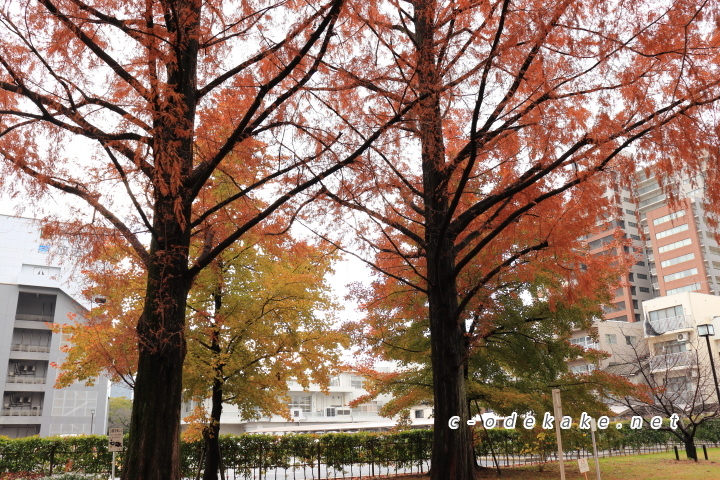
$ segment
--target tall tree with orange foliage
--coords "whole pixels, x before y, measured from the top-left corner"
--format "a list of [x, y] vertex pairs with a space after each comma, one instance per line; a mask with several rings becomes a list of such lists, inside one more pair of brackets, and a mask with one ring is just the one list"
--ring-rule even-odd
[[[398, 103], [418, 101], [391, 135], [338, 183], [326, 182], [325, 196], [354, 215], [348, 223], [356, 227], [366, 249], [364, 259], [416, 297], [416, 303], [427, 310], [433, 377], [435, 423], [431, 479], [472, 479], [465, 368], [470, 343], [487, 329], [483, 312], [504, 272], [568, 246], [564, 226], [596, 216], [591, 205], [604, 191], [587, 181], [610, 169], [628, 178], [639, 165], [656, 164], [660, 177], [685, 167], [697, 167], [697, 158], [707, 155], [713, 165], [718, 164], [717, 133], [713, 119], [720, 92], [720, 35], [714, 23], [720, 14], [717, 4], [696, 0], [632, 2], [504, 0], [488, 1], [390, 0], [348, 5], [352, 20], [343, 24], [343, 40], [356, 54], [352, 64], [338, 60], [329, 66], [337, 72], [334, 94], [340, 100], [345, 89], [362, 88], [362, 97], [344, 103], [324, 98], [349, 125], [362, 125], [369, 112], [378, 117], [396, 115]], [[460, 416], [458, 430], [447, 427], [453, 416]]]
[[[183, 361], [187, 350], [184, 330], [187, 295], [196, 276], [253, 227], [273, 232], [284, 231], [320, 181], [353, 162], [398, 117], [367, 122], [358, 130], [339, 125], [329, 131], [310, 124], [316, 107], [307, 91], [325, 84], [322, 59], [339, 45], [334, 33], [344, 0], [245, 2], [182, 0], [112, 1], [74, 0], [40, 0], [28, 2], [5, 2], [0, 9], [0, 188], [7, 193], [29, 192], [38, 203], [52, 192], [67, 194], [78, 201], [59, 217], [76, 223], [55, 224], [55, 233], [92, 235], [96, 225], [98, 234], [106, 235], [105, 227], [115, 228], [115, 237], [102, 239], [127, 243], [147, 273], [142, 314], [138, 321], [139, 357], [129, 441], [123, 471], [124, 480], [179, 480], [179, 428]], [[225, 197], [210, 204], [198, 202], [211, 186], [214, 172], [229, 170], [239, 174]], [[192, 239], [207, 243], [194, 257], [189, 250]], [[98, 251], [100, 240], [86, 250], [89, 262]], [[213, 237], [207, 226], [223, 225]]]

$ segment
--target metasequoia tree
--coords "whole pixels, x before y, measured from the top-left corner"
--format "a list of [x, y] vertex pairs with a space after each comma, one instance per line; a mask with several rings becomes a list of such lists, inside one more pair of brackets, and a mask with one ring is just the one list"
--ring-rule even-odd
[[[599, 280], [596, 291], [584, 288], [585, 295], [579, 297], [563, 288], [552, 287], [552, 273], [534, 265], [536, 278], [530, 283], [505, 281], [488, 287], [493, 289], [492, 295], [482, 299], [482, 311], [473, 311], [484, 318], [474, 318], [471, 328], [484, 327], [484, 332], [468, 331], [472, 336], [465, 365], [467, 383], [467, 399], [471, 415], [489, 409], [502, 414], [533, 411], [540, 415], [552, 408], [550, 394], [551, 388], [560, 388], [564, 391], [563, 407], [566, 412], [607, 412], [607, 407], [601, 400], [610, 395], [627, 394], [629, 385], [624, 379], [596, 370], [588, 374], [573, 374], [567, 363], [582, 358], [591, 363], [596, 363], [608, 355], [603, 352], [585, 349], [569, 342], [573, 330], [588, 330], [594, 321], [602, 316], [601, 305], [610, 299], [606, 287], [617, 281], [617, 267], [612, 279], [593, 269], [589, 276]], [[426, 334], [428, 322], [410, 321], [414, 318], [427, 318], [426, 306], [413, 305], [410, 292], [401, 288], [391, 291], [385, 281], [364, 292], [359, 292], [368, 311], [367, 317], [356, 325], [355, 344], [363, 345], [372, 359], [392, 361], [399, 365], [398, 371], [390, 374], [380, 374], [368, 368], [366, 373], [371, 379], [366, 385], [371, 394], [392, 393], [394, 398], [386, 407], [388, 415], [422, 402], [433, 402], [432, 369], [429, 361], [430, 341]]]
[[[712, 121], [713, 107], [719, 96], [717, 4], [693, 0], [630, 3], [569, 0], [556, 2], [499, 0], [489, 1], [390, 0], [349, 5], [351, 20], [342, 25], [343, 40], [357, 55], [351, 65], [338, 56], [325, 59], [337, 74], [332, 96], [318, 96], [351, 126], [362, 125], [369, 113], [382, 118], [398, 114], [397, 104], [418, 101], [387, 138], [336, 182], [325, 182], [325, 197], [345, 208], [344, 216], [367, 244], [365, 260], [418, 296], [417, 303], [427, 305], [427, 332], [430, 337], [435, 420], [431, 479], [468, 479], [472, 477], [465, 367], [468, 349], [477, 334], [485, 331], [483, 303], [501, 273], [562, 244], [563, 231], [551, 219], [591, 215], [591, 202], [573, 204], [573, 197], [602, 195], [598, 186], [582, 190], [581, 185], [610, 168], [628, 178], [638, 165], [660, 161], [659, 176], [707, 150], [710, 162], [717, 162], [716, 132]], [[359, 86], [362, 96], [342, 104], [346, 88], [357, 94]], [[449, 418], [460, 416], [460, 429], [448, 429]]]
[[[344, 1], [236, 2], [185, 0], [152, 0], [141, 2], [70, 0], [39, 0], [4, 4], [0, 12], [0, 187], [11, 194], [27, 190], [37, 203], [49, 192], [65, 193], [76, 200], [63, 219], [77, 223], [62, 224], [65, 232], [92, 234], [92, 225], [115, 228], [115, 239], [128, 243], [147, 274], [142, 313], [137, 324], [139, 354], [130, 435], [122, 476], [126, 480], [179, 479], [179, 425], [183, 362], [186, 352], [185, 325], [186, 297], [196, 275], [254, 226], [277, 232], [284, 231], [320, 180], [354, 161], [399, 116], [369, 121], [351, 130], [340, 124], [328, 132], [309, 124], [314, 116], [307, 91], [322, 84], [322, 58], [339, 44], [333, 34]], [[234, 164], [240, 173], [223, 198], [194, 211], [191, 206], [211, 187], [213, 174]], [[206, 244], [193, 257], [189, 250], [193, 237]], [[225, 225], [216, 232], [208, 232], [207, 226]], [[243, 204], [244, 209], [228, 209], [234, 204]]]

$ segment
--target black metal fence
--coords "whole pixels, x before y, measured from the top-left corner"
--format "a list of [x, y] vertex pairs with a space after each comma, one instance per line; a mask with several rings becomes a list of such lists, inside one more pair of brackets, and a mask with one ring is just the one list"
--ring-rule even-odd
[[[222, 473], [226, 480], [252, 479], [257, 480], [310, 480], [332, 478], [369, 478], [400, 474], [421, 474], [429, 471], [432, 439], [432, 430], [419, 430], [387, 434], [342, 434], [273, 436], [269, 435], [230, 435], [221, 437]], [[107, 450], [107, 437], [101, 436], [53, 438], [32, 437], [14, 440], [0, 438], [0, 472], [23, 472], [48, 474], [69, 471], [106, 475], [110, 472], [112, 455]], [[534, 435], [529, 432], [498, 429], [475, 437], [476, 461], [486, 467], [505, 467], [546, 463], [557, 460], [554, 434]], [[642, 431], [629, 432], [619, 436], [616, 429], [598, 436], [599, 455], [603, 457], [647, 453], [666, 452], [673, 455], [676, 448], [684, 456], [683, 445], [672, 441], [672, 437], [662, 432]], [[186, 479], [197, 479], [202, 472], [204, 455], [202, 442], [183, 442], [181, 446], [182, 472]], [[565, 458], [571, 460], [592, 455], [586, 432], [569, 430], [562, 434], [566, 449]], [[713, 425], [697, 441], [698, 453], [702, 456], [705, 446], [717, 446], [718, 442]], [[122, 452], [118, 456], [118, 474], [122, 463]]]

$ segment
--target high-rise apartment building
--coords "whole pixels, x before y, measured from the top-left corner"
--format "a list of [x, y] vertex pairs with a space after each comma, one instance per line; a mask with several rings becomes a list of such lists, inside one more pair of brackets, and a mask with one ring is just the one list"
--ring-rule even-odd
[[[570, 362], [570, 369], [575, 373], [589, 372], [597, 368], [604, 369], [612, 364], [621, 362], [620, 357], [624, 356], [643, 338], [642, 321], [642, 302], [652, 298], [651, 281], [646, 258], [639, 254], [637, 262], [622, 278], [610, 304], [603, 307], [604, 321], [594, 323], [593, 330], [578, 330], [573, 333], [570, 343], [607, 352], [612, 356], [601, 361], [597, 365], [578, 358]], [[620, 186], [618, 182], [612, 182], [608, 187], [605, 194], [611, 206], [607, 217], [597, 221], [596, 231], [584, 237], [591, 255], [605, 257], [611, 262], [621, 255], [644, 253], [642, 235], [637, 205], [631, 191]], [[618, 231], [624, 236], [626, 244], [620, 245], [616, 242]]]
[[612, 256], [622, 253], [610, 245], [618, 231], [632, 244], [631, 248], [643, 254], [628, 273], [610, 305], [604, 307], [604, 321], [595, 323], [597, 343], [587, 331], [577, 331], [571, 341], [608, 352], [612, 356], [596, 366], [577, 359], [571, 363], [571, 369], [577, 373], [629, 362], [635, 354], [622, 353], [622, 336], [629, 347], [632, 341], [637, 341], [636, 351], [656, 359], [682, 357], [694, 337], [697, 320], [691, 312], [695, 306], [707, 303], [701, 296], [681, 296], [690, 292], [720, 296], [720, 249], [705, 220], [703, 201], [704, 184], [702, 177], [684, 178], [662, 185], [652, 173], [642, 170], [637, 173], [632, 191], [616, 186], [608, 187], [607, 194], [615, 203], [614, 219], [607, 223], [607, 229], [586, 238], [592, 254]]
[[637, 197], [642, 226], [647, 239], [646, 248], [655, 296], [662, 296], [685, 292], [696, 292], [716, 295], [720, 294], [720, 249], [705, 220], [703, 201], [704, 184], [701, 176], [691, 179], [685, 178], [668, 186], [676, 197], [672, 201], [662, 189], [655, 177], [640, 171], [637, 178]]
[[0, 215], [0, 382], [2, 393], [2, 402], [0, 414], [0, 435], [13, 438], [35, 435], [104, 434], [106, 430], [108, 384], [106, 379], [98, 379], [91, 388], [80, 383], [61, 389], [53, 389], [58, 371], [51, 364], [61, 364], [65, 355], [60, 348], [70, 340], [65, 334], [53, 332], [49, 325], [69, 322], [69, 314], [80, 319], [87, 310], [70, 296], [74, 288], [67, 280], [67, 273], [62, 265], [48, 263], [48, 255], [51, 247], [41, 239], [38, 223], [34, 220]]

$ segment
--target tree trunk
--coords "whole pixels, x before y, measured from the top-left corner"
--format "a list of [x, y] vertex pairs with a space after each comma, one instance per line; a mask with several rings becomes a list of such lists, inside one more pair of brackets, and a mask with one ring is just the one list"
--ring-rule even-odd
[[[436, 286], [430, 296], [430, 317], [431, 351], [434, 391], [434, 433], [431, 466], [431, 480], [468, 480], [473, 478], [474, 460], [469, 435], [466, 385], [463, 366], [463, 361], [466, 355], [464, 347], [464, 331], [459, 321], [450, 314], [457, 305], [457, 297], [447, 291], [454, 291], [454, 284], [444, 287]], [[452, 417], [459, 417], [453, 424], [456, 428], [451, 428], [450, 424]]]
[[153, 159], [152, 181], [154, 198], [152, 225], [153, 229], [147, 273], [148, 277], [143, 313], [138, 323], [139, 357], [131, 424], [122, 480], [180, 480], [180, 425], [182, 394], [182, 371], [186, 350], [184, 331], [187, 299], [192, 280], [188, 275], [192, 199], [189, 185], [185, 184], [193, 168], [193, 148], [197, 95], [197, 78], [198, 40], [202, 3], [195, 0], [178, 0], [167, 6], [164, 13], [168, 29], [174, 34], [174, 48], [170, 49], [176, 60], [164, 62], [166, 81], [152, 90], [154, 136], [152, 145]]
[[179, 446], [182, 382], [182, 368], [186, 351], [184, 328], [186, 301], [189, 286], [184, 275], [187, 269], [189, 239], [184, 230], [173, 217], [161, 219], [164, 205], [160, 204], [156, 210], [155, 232], [164, 232], [163, 236], [153, 240], [151, 246], [151, 260], [148, 271], [148, 281], [143, 314], [138, 323], [139, 358], [128, 446], [122, 476], [122, 480], [180, 480], [180, 453]]
[[467, 354], [465, 324], [458, 315], [458, 294], [454, 274], [454, 240], [447, 234], [445, 226], [450, 214], [448, 184], [446, 180], [445, 155], [441, 110], [438, 93], [440, 81], [436, 66], [436, 45], [434, 40], [436, 3], [432, 0], [415, 2], [415, 19], [417, 47], [418, 92], [422, 97], [418, 111], [418, 127], [421, 140], [425, 220], [425, 233], [427, 269], [427, 281], [434, 396], [434, 432], [431, 463], [431, 480], [469, 480], [473, 479], [474, 461], [470, 438], [465, 366]]
[[205, 462], [203, 480], [218, 480], [218, 473], [221, 467], [221, 453], [219, 440], [220, 428], [220, 419], [222, 411], [222, 383], [220, 379], [216, 378], [213, 382], [212, 393], [210, 423], [204, 431], [205, 451]]
[[[218, 473], [221, 467], [221, 453], [219, 440], [224, 378], [224, 363], [219, 360], [221, 352], [220, 337], [220, 328], [217, 322], [219, 313], [222, 307], [222, 282], [218, 280], [217, 290], [213, 296], [214, 302], [215, 319], [213, 324], [210, 348], [211, 355], [217, 360], [214, 365], [214, 375], [212, 388], [210, 423], [204, 431], [205, 449], [205, 462], [203, 480], [218, 480]], [[220, 270], [224, 270], [221, 263]]]
[[694, 442], [694, 438], [685, 438], [684, 443], [686, 455], [688, 459], [692, 459], [696, 461], [698, 460], [697, 454], [697, 450]]

